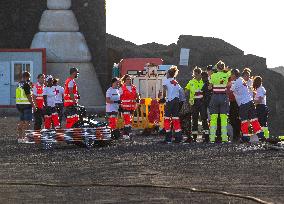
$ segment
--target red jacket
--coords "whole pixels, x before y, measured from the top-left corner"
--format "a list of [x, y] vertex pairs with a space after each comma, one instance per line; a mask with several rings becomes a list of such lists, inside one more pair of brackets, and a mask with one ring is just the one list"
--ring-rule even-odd
[[35, 93], [37, 107], [40, 109], [42, 109], [44, 105], [44, 101], [43, 94], [44, 85], [39, 85], [41, 84], [37, 83], [35, 84], [34, 85], [35, 89], [36, 87], [36, 95]]
[[121, 103], [121, 105], [122, 109], [132, 111], [136, 109], [136, 97], [137, 93], [136, 88], [134, 85], [131, 85], [131, 92], [128, 90], [126, 85], [125, 84], [121, 86], [123, 92], [120, 97]]
[[[74, 79], [70, 78], [67, 78], [66, 82], [65, 80], [64, 95], [64, 105], [65, 107], [72, 106], [76, 105], [78, 102], [78, 92], [77, 85]], [[73, 81], [74, 85], [73, 86], [72, 93], [74, 94], [75, 100], [77, 102], [74, 102], [71, 98], [68, 85], [69, 85], [70, 81]]]

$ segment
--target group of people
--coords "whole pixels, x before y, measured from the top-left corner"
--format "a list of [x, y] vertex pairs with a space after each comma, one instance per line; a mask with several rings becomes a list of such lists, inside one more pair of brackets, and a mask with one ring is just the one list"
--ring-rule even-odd
[[220, 61], [214, 66], [208, 65], [205, 71], [198, 67], [193, 68], [193, 78], [189, 81], [184, 90], [178, 83], [176, 79], [179, 70], [174, 66], [169, 69], [167, 73], [167, 78], [163, 84], [163, 95], [166, 101], [165, 108], [164, 126], [166, 133], [165, 142], [168, 143], [172, 142], [173, 134], [174, 131], [175, 142], [182, 142], [181, 129], [183, 120], [180, 122], [179, 115], [180, 106], [184, 101], [184, 94], [189, 93], [190, 116], [186, 120], [192, 121], [191, 130], [186, 132], [188, 137], [187, 142], [195, 142], [198, 134], [198, 125], [199, 117], [201, 118], [204, 142], [216, 143], [217, 133], [219, 129], [222, 143], [229, 142], [228, 135], [228, 120], [233, 129], [233, 134], [232, 141], [238, 141], [249, 142], [251, 135], [256, 134], [261, 142], [269, 138], [269, 133], [267, 125], [268, 113], [268, 108], [266, 104], [266, 91], [262, 84], [262, 78], [259, 76], [251, 77], [251, 69], [245, 68], [242, 73], [237, 69], [231, 69], [226, 66], [224, 62]]
[[[204, 142], [216, 142], [218, 129], [221, 137], [221, 142], [228, 142], [228, 121], [232, 125], [233, 131], [233, 141], [238, 141], [249, 142], [251, 133], [258, 135], [260, 141], [264, 141], [269, 137], [269, 133], [267, 125], [268, 111], [266, 103], [266, 91], [262, 84], [262, 78], [259, 76], [252, 78], [250, 68], [245, 68], [242, 73], [237, 69], [229, 69], [224, 62], [220, 61], [214, 66], [207, 66], [205, 71], [198, 67], [193, 68], [193, 77], [187, 84], [183, 90], [176, 78], [179, 70], [176, 66], [172, 66], [167, 72], [167, 78], [162, 82], [163, 90], [159, 95], [159, 103], [165, 103], [164, 122], [165, 138], [164, 143], [171, 143], [175, 137], [175, 142], [184, 142], [184, 138], [182, 132], [183, 122], [179, 118], [181, 109], [188, 95], [188, 101], [190, 108], [190, 113], [186, 120], [191, 121], [190, 126], [190, 131], [186, 132], [187, 138], [186, 142], [196, 142], [198, 134], [198, 125], [199, 117], [201, 118]], [[78, 77], [79, 72], [77, 68], [70, 68], [70, 75], [65, 82], [64, 88], [58, 85], [58, 80], [51, 76], [42, 74], [38, 75], [38, 82], [33, 85], [30, 81], [30, 73], [24, 71], [22, 79], [16, 90], [16, 104], [20, 114], [20, 123], [18, 124], [19, 142], [25, 142], [25, 132], [29, 127], [34, 114], [34, 130], [42, 130], [42, 121], [44, 121], [44, 129], [57, 128], [61, 127], [63, 112], [63, 106], [66, 119], [66, 128], [71, 128], [79, 119], [77, 112], [76, 106], [80, 97], [75, 79]], [[112, 136], [115, 140], [121, 137], [121, 131], [118, 126], [118, 114], [121, 114], [124, 122], [122, 137], [129, 140], [131, 134], [133, 113], [136, 109], [140, 99], [139, 93], [138, 93], [130, 75], [126, 74], [121, 79], [114, 77], [111, 82], [111, 86], [106, 93], [106, 113], [108, 117], [108, 122], [112, 132]]]
[[20, 114], [20, 121], [18, 125], [18, 142], [23, 143], [27, 142], [27, 138], [25, 138], [25, 131], [30, 128], [31, 123], [34, 117], [34, 130], [48, 129], [53, 128], [57, 129], [62, 127], [63, 107], [65, 108], [64, 112], [66, 117], [66, 128], [71, 128], [79, 119], [75, 107], [78, 103], [79, 96], [78, 92], [77, 85], [74, 79], [78, 77], [79, 72], [77, 68], [70, 68], [70, 75], [65, 82], [64, 88], [57, 84], [59, 80], [50, 75], [38, 74], [37, 81], [34, 85], [30, 80], [31, 76], [29, 72], [24, 72], [22, 75], [22, 80], [18, 84], [16, 91], [16, 106]]

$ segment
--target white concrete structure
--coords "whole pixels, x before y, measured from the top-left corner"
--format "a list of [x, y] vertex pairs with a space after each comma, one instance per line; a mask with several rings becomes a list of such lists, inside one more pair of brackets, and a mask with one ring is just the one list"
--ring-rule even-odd
[[47, 0], [47, 5], [48, 9], [53, 10], [66, 10], [71, 8], [71, 0]]
[[57, 32], [55, 31], [62, 32], [75, 32], [79, 31], [79, 26], [76, 18], [74, 14], [71, 10], [45, 10], [43, 14], [39, 25], [39, 29], [40, 31], [51, 32]]
[[62, 86], [65, 80], [69, 75], [69, 69], [74, 66], [78, 68], [80, 72], [79, 77], [77, 81], [81, 97], [80, 104], [90, 108], [97, 107], [103, 108], [105, 105], [105, 98], [103, 93], [93, 65], [91, 62], [92, 57], [83, 34], [79, 32], [79, 26], [76, 18], [73, 12], [67, 9], [71, 8], [71, 0], [48, 0], [47, 5], [49, 10], [44, 11], [39, 26], [40, 31], [35, 35], [31, 45], [32, 48], [46, 48], [47, 60], [47, 74], [51, 74], [60, 79]]

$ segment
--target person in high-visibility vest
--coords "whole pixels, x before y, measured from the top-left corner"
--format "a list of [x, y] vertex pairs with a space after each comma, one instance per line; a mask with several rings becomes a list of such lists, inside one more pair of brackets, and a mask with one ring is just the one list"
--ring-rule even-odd
[[269, 138], [268, 122], [268, 118], [269, 110], [266, 104], [266, 89], [263, 87], [262, 82], [262, 78], [259, 76], [255, 76], [253, 82], [253, 88], [255, 92], [254, 101], [256, 104], [256, 110], [258, 119], [264, 133], [264, 136], [266, 139]]
[[78, 89], [75, 79], [78, 78], [79, 72], [79, 71], [77, 68], [73, 67], [74, 68], [70, 68], [70, 75], [65, 82], [64, 91], [64, 104], [66, 120], [66, 128], [72, 128], [75, 123], [79, 120], [79, 117], [77, 113], [76, 105], [78, 105], [79, 96]]
[[132, 115], [134, 111], [137, 107], [137, 102], [139, 99], [139, 94], [137, 93], [136, 86], [132, 84], [132, 81], [130, 75], [126, 74], [121, 78], [122, 84], [119, 90], [120, 96], [121, 106], [124, 123], [124, 129], [123, 138], [126, 139], [130, 139], [130, 135], [132, 128]]
[[119, 139], [120, 135], [120, 131], [117, 127], [118, 114], [120, 101], [119, 84], [119, 78], [115, 77], [111, 80], [111, 86], [106, 92], [106, 113], [108, 117], [108, 122], [112, 132], [112, 138], [115, 139]]
[[180, 106], [180, 93], [181, 87], [177, 81], [176, 82], [175, 78], [177, 75], [179, 70], [176, 66], [172, 66], [167, 72], [167, 79], [163, 80], [163, 99], [161, 99], [161, 103], [166, 101], [164, 119], [164, 128], [166, 132], [165, 143], [171, 143], [172, 141], [172, 126], [173, 128], [174, 135], [175, 139], [175, 142], [179, 143], [183, 141], [183, 138], [181, 132], [181, 125], [179, 116]]
[[18, 84], [17, 88], [16, 89], [16, 105], [17, 109], [20, 113], [20, 120], [18, 124], [18, 143], [24, 143], [28, 140], [25, 137], [25, 130], [28, 130], [31, 124], [33, 115], [32, 114], [33, 111], [36, 111], [37, 107], [32, 97], [32, 88], [30, 82], [30, 76], [31, 76], [29, 72], [24, 72], [22, 75], [22, 79]]
[[43, 90], [45, 86], [45, 75], [43, 74], [39, 74], [37, 78], [38, 82], [33, 85], [33, 99], [36, 103], [37, 107], [37, 109], [34, 113], [34, 130], [39, 130], [42, 128], [43, 118], [44, 98], [43, 100]]
[[45, 106], [44, 109], [44, 125], [45, 129], [55, 128], [56, 129], [60, 128], [60, 125], [59, 118], [55, 104], [56, 100], [56, 91], [54, 86], [53, 85], [53, 77], [50, 75], [49, 74], [46, 78], [47, 84], [45, 88], [44, 86], [43, 94]]
[[202, 70], [200, 68], [196, 67], [193, 70], [193, 79], [191, 79], [188, 83], [185, 88], [185, 91], [189, 91], [189, 104], [191, 105], [192, 119], [192, 136], [193, 142], [196, 142], [197, 137], [198, 133], [198, 124], [199, 114], [201, 117], [203, 129], [203, 136], [205, 141], [209, 141], [209, 129], [208, 124], [207, 109], [205, 103], [203, 99], [203, 94], [202, 89], [204, 85], [201, 75]]
[[266, 140], [260, 124], [258, 120], [254, 102], [249, 90], [249, 89], [245, 81], [241, 76], [240, 78], [240, 73], [238, 69], [234, 69], [232, 70], [232, 74], [231, 76], [233, 81], [232, 84], [231, 89], [233, 92], [235, 96], [237, 102], [239, 106], [239, 111], [241, 122], [241, 130], [243, 134], [242, 140], [245, 142], [249, 142], [250, 141], [249, 132], [249, 125], [251, 125], [254, 133], [255, 134], [257, 135], [260, 141], [264, 141]]
[[231, 73], [225, 65], [225, 63], [221, 61], [220, 61], [214, 66], [217, 68], [217, 72], [213, 73], [210, 78], [209, 82], [210, 82], [209, 88], [214, 90], [213, 91], [213, 92], [209, 106], [210, 118], [210, 136], [209, 138], [211, 143], [214, 143], [216, 140], [216, 134], [217, 126], [218, 114], [220, 115], [221, 127], [221, 141], [224, 142], [228, 142], [227, 128], [227, 124], [229, 107], [229, 102], [228, 97], [226, 93], [226, 89], [228, 82], [229, 76], [230, 78]]

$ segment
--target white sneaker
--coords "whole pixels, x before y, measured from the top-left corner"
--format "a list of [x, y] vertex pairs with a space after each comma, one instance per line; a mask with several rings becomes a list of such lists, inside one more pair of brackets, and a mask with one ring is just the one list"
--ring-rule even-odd
[[128, 140], [130, 140], [130, 136], [128, 135], [123, 135], [123, 139]]

